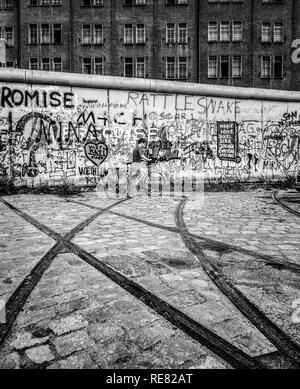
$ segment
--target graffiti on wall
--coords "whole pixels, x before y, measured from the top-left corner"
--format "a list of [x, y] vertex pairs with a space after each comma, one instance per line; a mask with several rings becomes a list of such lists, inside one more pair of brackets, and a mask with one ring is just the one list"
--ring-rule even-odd
[[74, 182], [95, 185], [104, 171], [108, 171], [126, 163], [131, 160], [133, 151], [139, 138], [146, 138], [148, 142], [147, 155], [171, 167], [179, 167], [186, 170], [200, 171], [208, 178], [219, 178], [223, 180], [247, 180], [253, 178], [272, 178], [299, 174], [300, 141], [300, 107], [295, 103], [256, 101], [197, 96], [179, 94], [147, 93], [127, 91], [58, 87], [42, 87], [19, 84], [15, 85], [1, 85], [0, 90], [0, 176], [12, 177], [17, 183], [31, 185], [73, 178]]
[[221, 161], [225, 161], [240, 162], [240, 157], [238, 157], [238, 138], [237, 123], [227, 121], [229, 122], [217, 122], [217, 153], [218, 157]]

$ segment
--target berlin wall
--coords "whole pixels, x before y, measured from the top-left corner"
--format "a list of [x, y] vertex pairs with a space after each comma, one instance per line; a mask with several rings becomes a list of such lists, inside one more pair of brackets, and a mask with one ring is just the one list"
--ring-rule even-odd
[[161, 81], [128, 79], [39, 72], [3, 68], [0, 72], [0, 176], [13, 178], [15, 184], [32, 186], [46, 183], [53, 184], [67, 179], [82, 185], [96, 185], [103, 172], [125, 165], [131, 158], [132, 152], [139, 138], [148, 138], [149, 153], [159, 158], [163, 157], [168, 167], [176, 166], [182, 169], [202, 172], [205, 178], [226, 181], [268, 180], [299, 175], [300, 139], [300, 93], [203, 85]]

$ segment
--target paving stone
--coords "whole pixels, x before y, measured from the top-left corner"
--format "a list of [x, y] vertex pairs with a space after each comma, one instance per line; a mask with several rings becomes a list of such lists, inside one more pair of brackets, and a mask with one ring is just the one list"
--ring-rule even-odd
[[97, 342], [104, 342], [113, 340], [115, 338], [120, 337], [124, 334], [124, 330], [119, 326], [118, 325], [114, 325], [113, 326], [111, 322], [109, 323], [102, 323], [90, 325], [88, 329], [88, 333], [91, 338]]
[[87, 326], [88, 322], [81, 316], [77, 315], [78, 316], [69, 316], [65, 318], [55, 321], [54, 321], [49, 324], [49, 328], [57, 335], [59, 336], [67, 333], [73, 331], [81, 329]]
[[177, 366], [179, 367], [189, 362], [201, 357], [201, 355], [205, 355], [205, 351], [200, 349], [196, 344], [189, 340], [184, 339], [180, 339], [176, 337], [174, 337], [162, 343], [155, 346], [153, 350], [155, 350], [162, 354], [165, 360], [168, 361], [169, 366]]
[[123, 364], [131, 360], [133, 356], [136, 356], [139, 352], [138, 345], [128, 342], [124, 343], [123, 338], [116, 338], [113, 343], [105, 344], [101, 343], [101, 346], [104, 352], [105, 356], [106, 363], [109, 368], [113, 368], [115, 369], [122, 368]]
[[51, 351], [49, 346], [41, 346], [26, 350], [25, 354], [30, 360], [36, 364], [41, 364], [52, 361], [55, 357]]
[[6, 355], [3, 359], [1, 356], [0, 361], [0, 369], [10, 370], [11, 369], [19, 369], [20, 365], [20, 356], [18, 353], [14, 352], [13, 353]]
[[80, 353], [82, 354], [73, 355], [69, 357], [64, 360], [58, 362], [58, 366], [59, 365], [61, 369], [69, 369], [73, 370], [82, 369], [94, 369], [98, 368], [97, 363], [93, 362], [89, 355], [85, 353]]
[[225, 369], [231, 369], [230, 365], [224, 362], [222, 362], [219, 360], [211, 358], [213, 357], [207, 356], [203, 358], [202, 358], [199, 364], [195, 366], [191, 367], [191, 369], [212, 369], [216, 370]]
[[88, 305], [88, 299], [86, 298], [81, 298], [74, 300], [58, 305], [55, 311], [61, 315], [66, 314], [70, 314], [79, 310], [86, 308]]
[[43, 337], [41, 338], [33, 337], [31, 333], [26, 332], [24, 333], [18, 333], [15, 338], [10, 344], [11, 347], [17, 350], [21, 350], [29, 348], [34, 346], [39, 345], [46, 343], [49, 339], [49, 337]]
[[222, 320], [229, 319], [233, 316], [232, 312], [219, 303], [212, 301], [207, 301], [199, 305], [196, 305], [185, 308], [184, 311], [192, 318], [200, 322], [204, 322], [208, 323], [219, 322]]
[[157, 320], [158, 316], [154, 314], [151, 314], [146, 311], [141, 310], [140, 312], [131, 312], [125, 315], [124, 313], [119, 319], [119, 322], [125, 327], [131, 328], [144, 326]]
[[70, 334], [59, 337], [54, 340], [53, 343], [55, 346], [58, 353], [62, 356], [66, 356], [78, 351], [85, 349], [87, 349], [95, 344], [94, 343], [93, 341], [88, 335], [85, 331], [81, 330], [81, 331], [74, 332]]
[[207, 301], [207, 300], [204, 296], [199, 293], [195, 292], [197, 291], [194, 291], [190, 292], [184, 292], [180, 294], [176, 294], [169, 296], [168, 297], [168, 302], [172, 304], [176, 307], [185, 307], [197, 304], [201, 304]]
[[168, 327], [164, 327], [158, 320], [155, 325], [154, 323], [151, 327], [147, 326], [139, 329], [134, 329], [130, 334], [130, 341], [134, 342], [142, 351], [152, 348], [157, 344], [170, 338], [175, 334], [175, 330]]
[[30, 309], [22, 312], [19, 315], [16, 321], [19, 326], [23, 327], [27, 327], [27, 326], [36, 324], [46, 319], [54, 318], [56, 315], [55, 307], [49, 307], [42, 309], [34, 311], [34, 312], [30, 311]]
[[56, 362], [53, 363], [49, 364], [51, 365], [48, 365], [46, 369], [49, 370], [57, 370], [61, 369], [60, 365]]

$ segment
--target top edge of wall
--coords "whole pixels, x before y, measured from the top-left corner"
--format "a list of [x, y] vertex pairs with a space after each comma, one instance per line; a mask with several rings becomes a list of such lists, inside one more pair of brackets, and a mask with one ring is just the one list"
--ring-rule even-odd
[[100, 89], [109, 89], [150, 92], [157, 93], [167, 93], [206, 96], [244, 99], [273, 101], [296, 102], [300, 102], [300, 92], [296, 91], [290, 91], [267, 89], [252, 88], [225, 86], [209, 84], [199, 84], [183, 82], [148, 79], [137, 79], [121, 77], [85, 75], [73, 73], [65, 73], [38, 71], [34, 71], [23, 69], [0, 68], [0, 82], [15, 83], [76, 87]]

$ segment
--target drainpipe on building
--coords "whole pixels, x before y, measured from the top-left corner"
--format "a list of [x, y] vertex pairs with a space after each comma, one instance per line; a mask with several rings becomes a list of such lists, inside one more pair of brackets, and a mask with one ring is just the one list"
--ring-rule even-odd
[[17, 13], [17, 57], [16, 61], [17, 65], [16, 67], [18, 68], [22, 68], [22, 49], [21, 38], [22, 40], [21, 31], [21, 13], [20, 0], [18, 0], [16, 1]]
[[69, 70], [71, 73], [75, 72], [75, 65], [74, 67], [75, 59], [75, 52], [76, 44], [75, 40], [74, 23], [74, 11], [73, 4], [72, 0], [70, 0], [69, 3], [69, 10], [70, 20], [69, 18], [70, 26], [69, 37], [70, 41], [69, 56], [69, 62], [70, 60], [69, 66]]
[[197, 0], [196, 0], [195, 5], [195, 14], [196, 34], [196, 73], [197, 77], [196, 82], [199, 83], [201, 82], [200, 65], [200, 2]]

